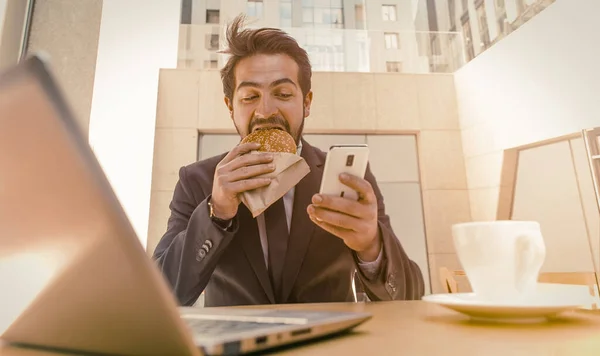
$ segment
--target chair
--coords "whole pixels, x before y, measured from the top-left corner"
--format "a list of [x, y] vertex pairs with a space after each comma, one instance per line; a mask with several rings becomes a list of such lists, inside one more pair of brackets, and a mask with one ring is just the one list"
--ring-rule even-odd
[[465, 275], [464, 271], [457, 270], [455, 271], [451, 271], [445, 267], [440, 267], [439, 274], [440, 282], [442, 286], [446, 293], [458, 293], [458, 284], [454, 277], [457, 276], [463, 276]]

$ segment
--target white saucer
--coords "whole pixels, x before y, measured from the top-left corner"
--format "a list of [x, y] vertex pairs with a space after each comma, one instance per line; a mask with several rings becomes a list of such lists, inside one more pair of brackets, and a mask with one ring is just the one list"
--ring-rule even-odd
[[532, 297], [516, 302], [492, 302], [479, 300], [474, 293], [457, 293], [453, 294], [437, 294], [424, 296], [422, 300], [426, 302], [437, 304], [469, 316], [474, 320], [517, 323], [528, 322], [543, 322], [561, 313], [579, 308], [584, 304], [581, 299], [575, 296], [574, 297], [562, 296], [557, 299], [555, 295], [544, 293], [537, 293]]

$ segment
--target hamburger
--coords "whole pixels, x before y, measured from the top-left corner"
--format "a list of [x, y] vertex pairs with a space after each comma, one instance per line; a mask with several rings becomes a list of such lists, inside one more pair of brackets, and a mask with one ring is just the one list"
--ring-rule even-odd
[[262, 146], [257, 151], [266, 152], [284, 152], [293, 154], [297, 154], [297, 148], [294, 138], [287, 132], [280, 129], [260, 129], [262, 130], [257, 130], [244, 137], [241, 143], [258, 143]]

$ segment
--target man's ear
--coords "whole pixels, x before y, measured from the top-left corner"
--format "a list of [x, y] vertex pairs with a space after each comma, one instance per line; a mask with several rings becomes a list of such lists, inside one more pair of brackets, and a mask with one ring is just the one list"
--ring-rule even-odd
[[224, 99], [225, 105], [226, 105], [228, 109], [230, 114], [230, 117], [233, 121], [233, 108], [231, 100], [227, 97], [225, 95]]
[[313, 92], [311, 91], [308, 92], [304, 99], [304, 108], [305, 118], [309, 116], [310, 116], [310, 110], [313, 96]]

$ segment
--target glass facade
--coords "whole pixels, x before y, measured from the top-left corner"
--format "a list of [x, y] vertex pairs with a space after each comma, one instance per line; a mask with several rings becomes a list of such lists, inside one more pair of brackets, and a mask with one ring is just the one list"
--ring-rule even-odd
[[247, 4], [246, 11], [247, 16], [253, 18], [262, 18], [263, 16], [263, 1], [261, 0], [247, 0]]
[[280, 15], [280, 27], [283, 28], [287, 28], [292, 27], [292, 5], [291, 0], [282, 0], [279, 5]]
[[209, 70], [222, 67], [226, 60], [225, 56], [217, 53], [223, 44], [221, 40], [227, 23], [241, 12], [248, 16], [247, 27], [273, 27], [282, 28], [297, 40], [308, 52], [314, 71], [383, 72], [427, 73], [433, 71], [449, 72], [458, 69], [464, 62], [461, 33], [447, 31], [436, 35], [417, 30], [415, 16], [421, 16], [414, 10], [415, 2], [404, 0], [385, 0], [381, 2], [362, 0], [183, 0], [179, 47], [179, 66], [185, 68], [199, 68]]
[[[421, 17], [427, 17], [429, 21], [429, 32], [450, 32], [461, 31], [464, 44], [464, 58], [469, 61], [521, 26], [557, 0], [419, 0], [426, 2], [425, 11], [417, 15], [417, 20]], [[431, 35], [432, 47], [435, 41], [439, 41], [438, 35]]]
[[392, 21], [392, 22], [397, 20], [397, 18], [396, 14], [397, 10], [395, 5], [382, 5], [381, 8], [382, 16], [382, 20], [385, 21]]
[[330, 0], [315, 0], [311, 1], [302, 1], [302, 27], [325, 28], [335, 28], [344, 29], [344, 21], [342, 1]]

